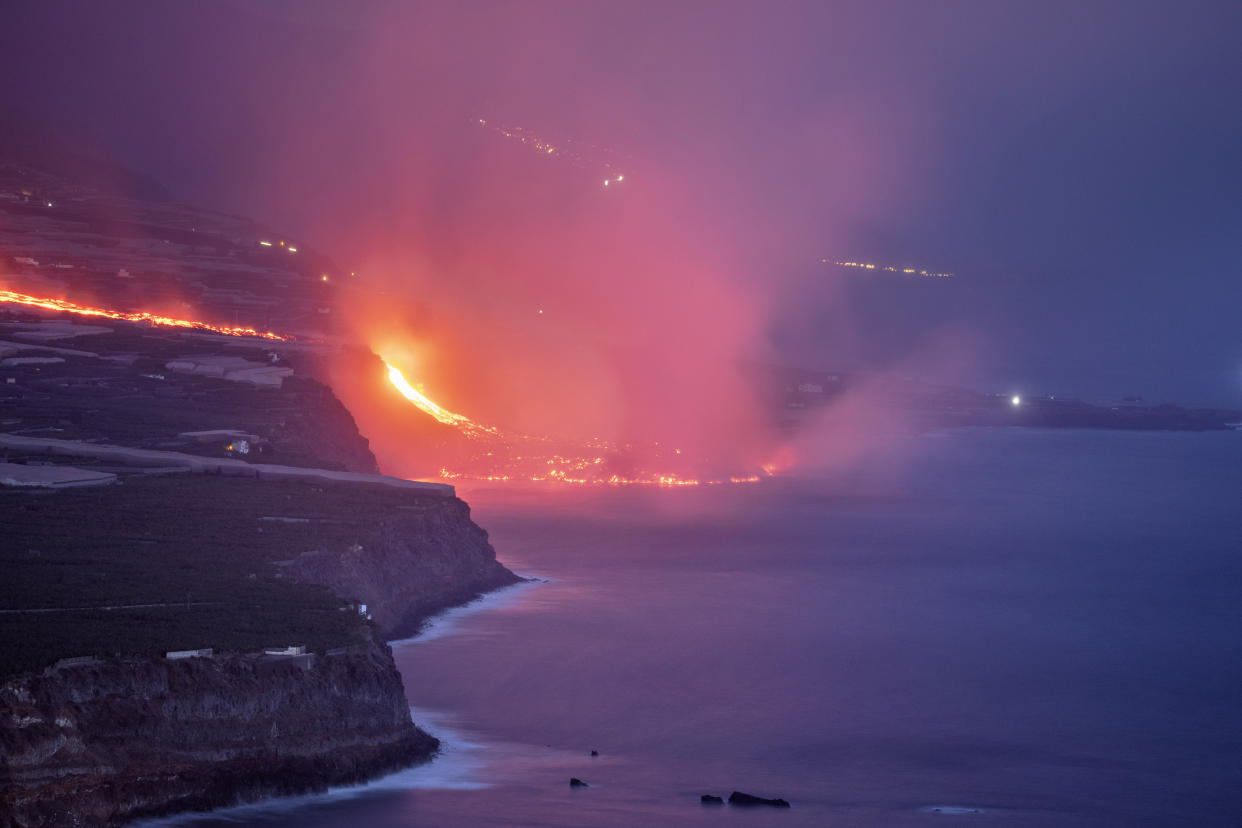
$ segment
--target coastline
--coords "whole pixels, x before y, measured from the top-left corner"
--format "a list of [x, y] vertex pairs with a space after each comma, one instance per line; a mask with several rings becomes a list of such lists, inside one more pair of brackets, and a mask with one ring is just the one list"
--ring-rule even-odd
[[119, 658], [75, 664], [10, 678], [0, 688], [5, 767], [2, 804], [14, 826], [121, 825], [138, 818], [192, 811], [363, 781], [432, 758], [440, 743], [411, 722], [403, 685], [389, 646], [373, 638], [339, 652], [293, 656], [237, 653], [185, 658]]
[[[252, 817], [261, 818], [272, 815], [288, 813], [326, 803], [381, 793], [419, 788], [472, 790], [483, 785], [453, 779], [456, 770], [448, 772], [447, 779], [427, 773], [438, 763], [460, 750], [469, 751], [479, 747], [448, 727], [436, 721], [438, 714], [410, 707], [410, 717], [422, 722], [433, 721], [425, 729], [440, 745], [431, 757], [356, 783], [329, 786], [326, 790], [266, 797], [205, 810], [183, 811], [165, 816], [141, 818], [126, 824], [128, 828], [167, 828], [180, 825], [192, 825], [204, 820], [234, 821]], [[425, 775], [432, 775], [432, 779], [426, 782], [421, 778]]]
[[514, 572], [518, 580], [475, 595], [467, 601], [453, 604], [426, 616], [413, 634], [401, 637], [388, 638], [387, 643], [394, 650], [452, 635], [459, 621], [467, 617], [480, 613], [502, 608], [518, 601], [531, 589], [551, 582], [550, 579], [535, 575]]
[[[428, 754], [403, 765], [378, 772], [364, 779], [329, 785], [325, 788], [293, 793], [268, 795], [207, 809], [187, 810], [165, 815], [141, 818], [125, 824], [138, 828], [161, 828], [189, 824], [205, 819], [230, 819], [289, 812], [327, 802], [359, 797], [381, 792], [417, 789], [452, 790], [473, 790], [488, 787], [470, 776], [486, 760], [479, 755], [489, 748], [458, 728], [444, 713], [410, 707], [409, 712], [415, 727], [435, 741], [435, 748]], [[476, 595], [469, 601], [452, 605], [425, 618], [418, 632], [408, 637], [388, 640], [386, 644], [391, 652], [454, 635], [461, 621], [471, 616], [509, 606], [525, 597], [530, 590], [547, 583], [548, 579], [526, 573], [514, 573], [520, 580]]]
[[[104, 708], [119, 695], [102, 686], [107, 677], [129, 689], [143, 676], [155, 691], [142, 695], [148, 728], [181, 734], [194, 718], [158, 723], [169, 707], [167, 696], [193, 688], [204, 688], [203, 695], [255, 693], [255, 683], [284, 682], [283, 696], [298, 696], [298, 716], [311, 720], [322, 713], [304, 708], [307, 697], [315, 695], [316, 671], [331, 671], [319, 684], [332, 689], [322, 699], [325, 715], [347, 709], [359, 699], [390, 708], [397, 698], [407, 719], [395, 716], [366, 744], [360, 743], [354, 726], [338, 728], [351, 735], [345, 741], [306, 745], [279, 744], [279, 735], [253, 743], [258, 730], [281, 733], [276, 718], [257, 729], [252, 718], [238, 724], [233, 741], [244, 743], [230, 757], [221, 745], [188, 747], [192, 755], [170, 763], [168, 746], [144, 744], [144, 755], [150, 762], [140, 775], [133, 764], [121, 762], [142, 785], [129, 788], [122, 774], [92, 776], [79, 772], [66, 784], [64, 772], [33, 767], [24, 778], [6, 766], [3, 803], [18, 826], [99, 825], [162, 826], [184, 824], [212, 815], [249, 814], [295, 809], [333, 798], [389, 789], [485, 787], [465, 776], [481, 760], [467, 759], [465, 768], [450, 768], [445, 776], [427, 770], [446, 755], [475, 752], [480, 747], [443, 721], [443, 714], [411, 708], [406, 701], [404, 683], [392, 651], [452, 635], [461, 619], [519, 601], [530, 589], [548, 582], [536, 576], [515, 575], [518, 579], [427, 616], [414, 636], [387, 641], [373, 640], [364, 652], [336, 653], [307, 666], [239, 654], [159, 664], [163, 659], [117, 659], [12, 677], [0, 686], [0, 712], [11, 712], [14, 700], [33, 701], [59, 691], [66, 697], [81, 698], [91, 693]], [[196, 723], [217, 735], [227, 729], [217, 700], [179, 698], [171, 708], [209, 710], [209, 717]], [[60, 776], [52, 802], [49, 788], [27, 788], [28, 796], [22, 798], [19, 783]], [[120, 812], [103, 800], [114, 797], [125, 790], [130, 808]], [[282, 702], [253, 704], [249, 707], [282, 710]], [[115, 711], [132, 726], [134, 710]], [[358, 710], [361, 717], [374, 722], [375, 709]], [[234, 673], [235, 682], [219, 681], [219, 674]], [[60, 799], [76, 800], [74, 808], [62, 807]], [[370, 687], [368, 679], [387, 686]]]
[[[454, 496], [344, 483], [318, 490], [300, 482], [228, 481], [194, 475], [136, 479], [132, 484], [37, 501], [53, 509], [26, 520], [46, 529], [49, 519], [76, 527], [77, 515], [100, 498], [115, 509], [129, 509], [153, 527], [142, 492], [165, 503], [174, 492], [195, 504], [210, 502], [224, 521], [210, 534], [171, 517], [159, 536], [172, 549], [187, 550], [183, 534], [201, 544], [180, 554], [188, 561], [215, 561], [205, 572], [168, 566], [167, 594], [210, 598], [212, 589], [219, 599], [111, 612], [95, 607], [87, 627], [70, 612], [55, 615], [63, 634], [41, 652], [58, 663], [31, 664], [0, 677], [0, 808], [11, 826], [104, 826], [364, 783], [433, 758], [440, 743], [412, 722], [404, 684], [387, 640], [428, 627], [439, 613], [475, 603], [503, 587], [525, 583], [497, 561], [486, 532], [471, 520], [469, 505]], [[22, 609], [6, 618], [23, 642], [47, 635], [45, 615]], [[14, 562], [46, 569], [81, 552], [46, 545], [31, 564], [15, 545]], [[117, 627], [131, 638], [101, 650], [84, 637]], [[83, 539], [103, 567], [116, 561]], [[294, 558], [278, 562], [276, 549], [293, 547]], [[115, 592], [115, 571], [100, 589]], [[250, 539], [244, 548], [230, 541], [239, 534]], [[266, 514], [301, 515], [272, 522]], [[202, 522], [211, 526], [216, 512], [202, 514]], [[136, 574], [135, 589], [152, 589]]]

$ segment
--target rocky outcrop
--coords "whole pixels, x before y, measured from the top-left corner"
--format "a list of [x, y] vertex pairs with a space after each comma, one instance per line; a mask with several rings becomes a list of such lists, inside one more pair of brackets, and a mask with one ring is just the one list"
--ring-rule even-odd
[[0, 821], [5, 826], [112, 826], [138, 817], [212, 808], [272, 796], [323, 790], [330, 786], [358, 782], [433, 756], [439, 742], [412, 724], [402, 682], [387, 646], [369, 639], [345, 650], [317, 655], [282, 657], [237, 654], [175, 660], [130, 658], [67, 666], [8, 679], [0, 687]]
[[[275, 657], [234, 653], [172, 660], [146, 655], [70, 664], [0, 680], [0, 828], [71, 825], [110, 826], [140, 817], [226, 806], [237, 802], [313, 791], [364, 780], [430, 757], [439, 744], [412, 724], [400, 675], [382, 639], [413, 633], [429, 615], [491, 589], [521, 580], [497, 561], [486, 532], [471, 520], [469, 506], [448, 492], [348, 483], [233, 483], [209, 476], [233, 521], [253, 521], [274, 552], [307, 538], [319, 545], [278, 566], [281, 578], [326, 585], [345, 601], [366, 603], [375, 625], [358, 620], [361, 636], [350, 646], [316, 654]], [[185, 647], [221, 646], [217, 641], [185, 637]], [[191, 476], [172, 480], [189, 486], [201, 478]], [[318, 517], [302, 517], [311, 501]], [[273, 629], [273, 642], [289, 641]]]
[[790, 803], [786, 800], [782, 798], [765, 798], [737, 791], [733, 791], [727, 800], [730, 805], [743, 806], [755, 806], [760, 805], [786, 808], [790, 807]]
[[285, 567], [285, 575], [306, 582], [325, 585], [344, 598], [364, 603], [385, 637], [390, 639], [415, 634], [429, 616], [486, 592], [521, 580], [497, 561], [486, 531], [472, 521], [468, 504], [455, 497], [422, 498], [407, 496], [403, 508], [389, 511], [360, 542], [338, 548], [323, 547], [305, 552]]
[[287, 396], [294, 396], [298, 401], [297, 407], [286, 412], [280, 434], [276, 439], [280, 447], [295, 456], [305, 456], [305, 465], [367, 473], [377, 473], [379, 469], [367, 439], [359, 432], [353, 416], [331, 389], [313, 379], [295, 375], [285, 380], [282, 391]]

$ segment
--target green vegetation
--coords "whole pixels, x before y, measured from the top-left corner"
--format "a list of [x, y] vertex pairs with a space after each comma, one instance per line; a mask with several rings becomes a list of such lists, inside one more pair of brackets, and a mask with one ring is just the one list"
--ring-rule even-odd
[[384, 529], [386, 514], [424, 510], [428, 502], [407, 492], [381, 487], [345, 485], [331, 486], [180, 474], [125, 477], [115, 485], [38, 493], [0, 489], [0, 611], [0, 641], [0, 675], [38, 669], [64, 657], [143, 653], [206, 647], [249, 652], [267, 646], [303, 644], [317, 650], [350, 644], [366, 631], [366, 622], [326, 588], [282, 579], [277, 563], [320, 548], [342, 554]]

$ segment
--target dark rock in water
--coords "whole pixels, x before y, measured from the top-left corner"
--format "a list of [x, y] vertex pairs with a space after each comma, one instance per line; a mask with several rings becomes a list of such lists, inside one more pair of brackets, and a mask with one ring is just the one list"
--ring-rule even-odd
[[734, 805], [752, 806], [753, 805], [765, 805], [779, 807], [790, 807], [790, 803], [786, 800], [778, 798], [764, 798], [736, 791], [734, 791], [730, 796], [728, 800], [729, 804]]
[[713, 795], [706, 794], [702, 795], [700, 800], [702, 804], [724, 804], [723, 798]]
[[589, 787], [588, 783], [585, 782], [575, 777], [570, 779], [570, 784], [569, 782], [571, 788], [581, 788]]
[[590, 756], [595, 757], [599, 756], [599, 751], [594, 749], [590, 751]]

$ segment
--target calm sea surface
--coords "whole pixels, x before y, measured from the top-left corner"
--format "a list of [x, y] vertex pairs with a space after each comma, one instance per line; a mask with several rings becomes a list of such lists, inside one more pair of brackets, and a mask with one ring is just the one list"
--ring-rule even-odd
[[[832, 479], [779, 479], [752, 486], [679, 491], [567, 491], [461, 490], [508, 567], [547, 582], [504, 591], [440, 620], [424, 637], [394, 646], [416, 720], [446, 741], [446, 753], [435, 762], [359, 789], [181, 820], [192, 825], [363, 826], [605, 826], [1242, 825], [1242, 435], [969, 430], [910, 439], [903, 472]], [[699, 795], [736, 790], [791, 800], [789, 811], [700, 806]], [[571, 791], [571, 775], [592, 787]]]

